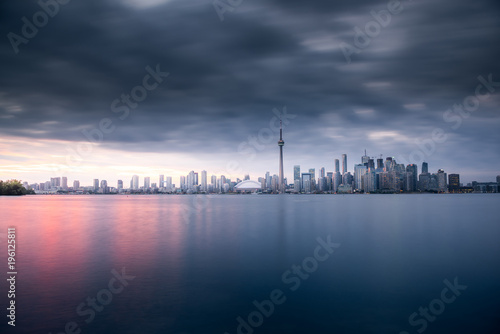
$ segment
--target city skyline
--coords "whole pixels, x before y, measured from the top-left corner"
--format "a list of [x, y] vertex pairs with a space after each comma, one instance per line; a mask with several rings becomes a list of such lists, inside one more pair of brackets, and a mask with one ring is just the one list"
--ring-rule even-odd
[[[500, 77], [499, 6], [494, 2], [440, 1], [440, 11], [432, 1], [403, 2], [389, 13], [388, 1], [360, 1], [353, 5], [319, 1], [312, 5], [297, 1], [245, 1], [235, 11], [226, 12], [223, 22], [210, 2], [170, 0], [91, 1], [62, 4], [56, 13], [29, 38], [22, 34], [30, 29], [22, 27], [48, 9], [35, 2], [6, 2], [2, 8], [5, 17], [1, 26], [3, 57], [0, 87], [0, 178], [38, 182], [62, 175], [90, 183], [96, 173], [106, 179], [128, 175], [170, 174], [176, 177], [192, 169], [205, 169], [211, 174], [222, 174], [232, 160], [244, 170], [233, 177], [246, 174], [261, 175], [268, 170], [278, 172], [276, 165], [277, 114], [283, 114], [283, 128], [286, 133], [285, 176], [289, 178], [294, 164], [331, 168], [333, 161], [345, 153], [351, 157], [360, 155], [365, 148], [373, 156], [393, 154], [397, 160], [419, 164], [424, 160], [446, 170], [458, 170], [465, 182], [490, 180], [497, 175], [500, 163], [499, 134]], [[81, 12], [99, 13], [95, 21], [89, 22]], [[176, 30], [187, 22], [197, 22], [193, 29]]]

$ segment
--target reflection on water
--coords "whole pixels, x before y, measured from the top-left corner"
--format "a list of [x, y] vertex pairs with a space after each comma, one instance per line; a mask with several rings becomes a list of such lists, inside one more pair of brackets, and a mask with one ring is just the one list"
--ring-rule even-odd
[[[258, 333], [382, 333], [417, 332], [408, 321], [409, 315], [430, 303], [443, 288], [443, 280], [457, 278], [469, 288], [433, 322], [429, 322], [426, 333], [452, 333], [465, 332], [498, 333], [500, 302], [499, 278], [500, 240], [499, 195], [464, 195], [258, 196], [125, 196], [29, 196], [20, 198], [0, 197], [2, 234], [10, 226], [16, 226], [18, 271], [16, 300], [17, 310], [16, 333], [60, 333], [68, 322], [75, 321], [84, 333], [237, 333], [238, 317], [245, 317], [256, 308], [251, 302], [266, 300], [273, 289], [285, 290], [287, 300], [254, 331]], [[328, 237], [343, 245], [292, 293], [280, 276], [293, 265], [300, 265], [315, 249], [318, 237]], [[114, 269], [120, 272], [123, 268], [136, 278], [88, 323], [75, 309], [107, 287]], [[7, 292], [7, 284], [3, 279], [0, 288]], [[0, 330], [10, 330], [4, 321], [0, 326]], [[7, 262], [4, 251], [0, 261]]]

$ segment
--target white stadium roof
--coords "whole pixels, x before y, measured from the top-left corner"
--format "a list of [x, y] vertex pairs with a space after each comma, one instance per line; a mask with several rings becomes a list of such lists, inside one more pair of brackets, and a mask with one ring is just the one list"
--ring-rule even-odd
[[249, 180], [245, 180], [237, 184], [235, 187], [236, 190], [248, 191], [255, 190], [260, 190], [261, 188], [261, 183], [256, 181]]

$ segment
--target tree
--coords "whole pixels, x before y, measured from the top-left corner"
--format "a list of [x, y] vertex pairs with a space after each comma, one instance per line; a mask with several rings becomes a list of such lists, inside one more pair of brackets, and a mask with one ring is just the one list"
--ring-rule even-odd
[[13, 179], [14, 180], [1, 181], [0, 179], [0, 195], [19, 195], [34, 194], [34, 190], [28, 190], [22, 185], [21, 181]]

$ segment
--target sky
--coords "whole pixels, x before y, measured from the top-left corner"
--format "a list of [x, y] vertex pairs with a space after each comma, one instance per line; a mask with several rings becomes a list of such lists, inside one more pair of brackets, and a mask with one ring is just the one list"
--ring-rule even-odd
[[127, 185], [132, 175], [150, 176], [155, 183], [160, 173], [175, 178], [193, 171], [235, 178], [248, 174], [255, 180], [267, 172], [278, 174], [278, 114], [283, 118], [285, 175], [292, 184], [293, 166], [334, 171], [334, 160], [347, 153], [349, 172], [360, 161], [365, 149], [368, 155], [377, 158], [390, 156], [402, 163], [417, 163], [428, 162], [431, 173], [441, 168], [448, 173], [460, 173], [462, 182], [493, 181], [500, 172], [500, 42], [500, 3], [496, 0], [467, 1], [463, 0], [350, 1], [246, 0], [58, 0], [4, 1], [0, 3], [0, 180], [15, 178], [35, 184], [61, 175], [89, 186], [94, 178], [105, 179], [113, 186], [119, 178]]

